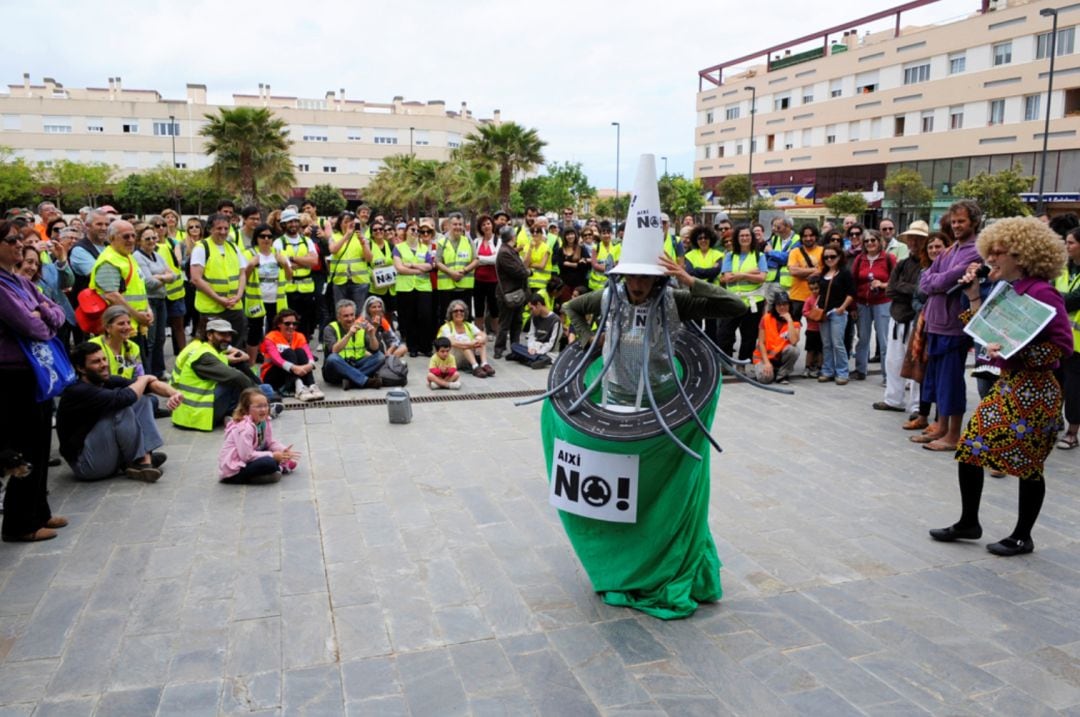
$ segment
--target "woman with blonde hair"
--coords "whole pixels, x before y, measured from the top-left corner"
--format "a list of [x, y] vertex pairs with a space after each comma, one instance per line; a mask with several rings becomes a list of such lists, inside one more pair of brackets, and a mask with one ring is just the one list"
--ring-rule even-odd
[[[1031, 530], [1039, 514], [1045, 494], [1044, 464], [1062, 424], [1062, 391], [1053, 373], [1060, 361], [1073, 353], [1073, 336], [1063, 300], [1052, 284], [1065, 267], [1065, 249], [1060, 237], [1036, 218], [1014, 218], [999, 220], [984, 230], [975, 242], [978, 253], [990, 267], [989, 281], [1006, 281], [1016, 295], [1029, 297], [1052, 307], [1055, 312], [1046, 327], [1009, 358], [1003, 357], [1000, 343], [986, 344], [991, 363], [1000, 370], [1000, 377], [975, 410], [957, 446], [962, 513], [959, 521], [951, 526], [929, 531], [934, 540], [949, 542], [961, 539], [976, 540], [983, 534], [978, 515], [985, 467], [1019, 477], [1018, 519], [1011, 535], [987, 546], [989, 552], [1003, 557], [1033, 552]], [[971, 262], [960, 281], [972, 307], [960, 317], [965, 321], [983, 305], [976, 274], [983, 262]]]

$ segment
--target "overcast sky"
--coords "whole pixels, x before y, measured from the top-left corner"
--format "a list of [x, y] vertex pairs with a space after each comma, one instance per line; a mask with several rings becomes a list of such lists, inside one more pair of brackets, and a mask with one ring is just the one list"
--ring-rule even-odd
[[[169, 98], [184, 98], [186, 83], [206, 84], [212, 102], [229, 102], [232, 92], [256, 94], [260, 82], [270, 83], [273, 93], [321, 99], [328, 90], [346, 89], [346, 98], [388, 103], [395, 94], [416, 101], [442, 99], [454, 110], [464, 101], [479, 118], [501, 109], [502, 117], [539, 130], [547, 161], [579, 161], [595, 187], [615, 186], [616, 121], [621, 123], [620, 187], [629, 187], [638, 154], [648, 152], [668, 158], [669, 172], [691, 175], [698, 70], [748, 53], [900, 4], [899, 0], [852, 3], [811, 3], [804, 0], [765, 0], [758, 2], [668, 0], [661, 2], [590, 3], [584, 0], [549, 0], [524, 3], [515, 0], [370, 2], [311, 0], [304, 2], [202, 0], [163, 2], [100, 0], [86, 5], [52, 0], [0, 1], [7, 26], [26, 30], [26, 41], [8, 44], [0, 84], [20, 84], [23, 71], [37, 84], [47, 75], [69, 87], [106, 86], [108, 76], [122, 76], [125, 88], [156, 89]], [[904, 15], [904, 24], [923, 24], [958, 18], [979, 8], [979, 0], [944, 0]], [[883, 20], [869, 29], [888, 27]]]

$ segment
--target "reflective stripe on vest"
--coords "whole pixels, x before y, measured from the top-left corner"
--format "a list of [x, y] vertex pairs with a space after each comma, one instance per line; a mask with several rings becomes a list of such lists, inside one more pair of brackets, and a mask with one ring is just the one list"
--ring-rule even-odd
[[[792, 287], [793, 279], [786, 264], [778, 269], [774, 268], [769, 269], [766, 275], [766, 282], [772, 282], [776, 281], [779, 275], [779, 284], [786, 289]], [[773, 251], [784, 251], [784, 242], [778, 235], [773, 235], [770, 239], [770, 244]], [[788, 244], [786, 251], [793, 251], [799, 244], [799, 238], [793, 235]]]
[[[312, 270], [307, 267], [303, 267], [297, 264], [293, 268], [292, 280], [288, 281], [283, 267], [280, 271], [281, 279], [285, 280], [287, 293], [314, 293], [314, 280], [311, 274]], [[281, 252], [288, 258], [307, 256], [309, 252], [306, 240], [302, 239], [298, 244], [291, 244], [285, 236], [278, 240], [281, 244]]]
[[[349, 360], [359, 360], [364, 358], [368, 353], [366, 349], [365, 338], [366, 331], [360, 328], [351, 338], [344, 348], [337, 353], [342, 359]], [[341, 342], [343, 335], [343, 330], [339, 322], [335, 321], [328, 324], [334, 331], [336, 338], [336, 342]]]
[[[616, 263], [621, 255], [621, 245], [612, 244], [608, 246], [601, 243], [596, 245], [596, 259], [598, 263], [609, 263], [608, 270]], [[589, 277], [589, 289], [594, 291], [603, 288], [607, 281], [606, 274], [591, 270]]]
[[205, 431], [213, 431], [215, 381], [200, 378], [194, 371], [193, 365], [201, 356], [210, 353], [227, 365], [226, 359], [207, 342], [197, 340], [188, 344], [176, 359], [172, 382], [173, 387], [180, 392], [184, 399], [173, 412], [171, 418], [174, 425]]
[[[534, 247], [530, 243], [529, 253], [528, 255], [529, 259], [528, 263], [531, 271], [528, 281], [528, 287], [532, 289], [538, 289], [545, 288], [551, 277], [551, 252], [546, 243]], [[546, 254], [547, 257], [542, 268], [534, 268], [533, 264]]]
[[[235, 295], [239, 286], [240, 262], [236, 246], [229, 241], [221, 245], [223, 252], [218, 252], [218, 245], [210, 239], [205, 239], [201, 241], [205, 254], [205, 263], [203, 267], [203, 278], [219, 296], [227, 298]], [[195, 307], [200, 313], [211, 314], [218, 314], [226, 310], [223, 306], [202, 291], [196, 291]]]
[[141, 355], [139, 347], [136, 343], [130, 340], [124, 340], [121, 357], [116, 356], [111, 348], [106, 344], [104, 336], [97, 336], [88, 341], [100, 346], [108, 360], [110, 376], [117, 376], [131, 380], [135, 378], [136, 366], [141, 363]]
[[[440, 243], [440, 253], [441, 263], [456, 272], [463, 272], [465, 268], [473, 260], [473, 251], [472, 244], [465, 235], [461, 235], [458, 239], [456, 248], [453, 244], [451, 237], [447, 236]], [[466, 274], [459, 280], [455, 281], [447, 274], [439, 269], [437, 279], [437, 286], [438, 290], [463, 289], [469, 289], [474, 287], [474, 277], [472, 273]]]
[[129, 255], [125, 256], [114, 250], [111, 245], [105, 248], [98, 257], [91, 271], [89, 287], [103, 295], [107, 293], [96, 283], [96, 273], [102, 265], [107, 263], [117, 268], [124, 286], [122, 293], [125, 300], [134, 310], [144, 311], [149, 309], [149, 304], [144, 283], [140, 272], [136, 266], [134, 258]]
[[[427, 273], [405, 275], [399, 271], [396, 282], [396, 288], [398, 292], [418, 291], [425, 292], [431, 292], [431, 282]], [[423, 263], [417, 253], [405, 242], [401, 242], [396, 248], [404, 264]]]
[[[369, 267], [363, 256], [363, 245], [355, 231], [337, 253], [330, 256], [329, 267], [332, 283], [336, 285], [343, 285], [347, 283], [362, 284], [370, 284], [370, 278]], [[340, 241], [344, 234], [336, 231], [333, 236], [333, 241]]]
[[175, 301], [184, 298], [185, 294], [184, 276], [179, 267], [173, 249], [174, 246], [167, 240], [157, 243], [158, 253], [162, 256], [171, 273], [176, 277], [172, 282], [168, 282], [165, 286], [168, 301]]
[[[760, 302], [763, 298], [763, 284], [745, 281], [728, 285], [729, 290], [742, 296], [744, 303], [749, 306]], [[748, 273], [759, 270], [759, 259], [756, 253], [750, 252], [743, 256], [732, 254], [732, 273]]]

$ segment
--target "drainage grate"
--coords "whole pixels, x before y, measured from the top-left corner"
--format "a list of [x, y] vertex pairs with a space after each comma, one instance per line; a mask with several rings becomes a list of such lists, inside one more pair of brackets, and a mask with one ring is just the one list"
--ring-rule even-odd
[[[478, 393], [442, 392], [416, 396], [410, 395], [410, 403], [427, 403], [480, 400], [526, 398], [543, 394], [547, 389], [528, 389], [524, 390]], [[382, 405], [387, 403], [385, 396], [380, 397], [347, 399], [335, 399], [316, 402], [292, 402], [285, 404], [286, 410], [302, 410], [308, 408], [365, 406]]]

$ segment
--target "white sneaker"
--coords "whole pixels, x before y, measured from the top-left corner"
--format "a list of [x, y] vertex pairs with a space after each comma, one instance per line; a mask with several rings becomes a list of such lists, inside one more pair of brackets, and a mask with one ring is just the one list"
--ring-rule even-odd
[[308, 388], [308, 392], [309, 400], [314, 401], [321, 401], [325, 399], [325, 395], [317, 385], [313, 385]]
[[433, 381], [428, 381], [428, 385], [431, 390], [437, 390], [441, 388], [438, 384]]
[[309, 402], [315, 399], [313, 397], [309, 387], [305, 386], [303, 388], [298, 390], [296, 394], [296, 398], [300, 401], [305, 402]]
[[461, 388], [461, 384], [460, 380], [456, 380], [449, 383], [448, 388], [452, 390], [458, 390]]

